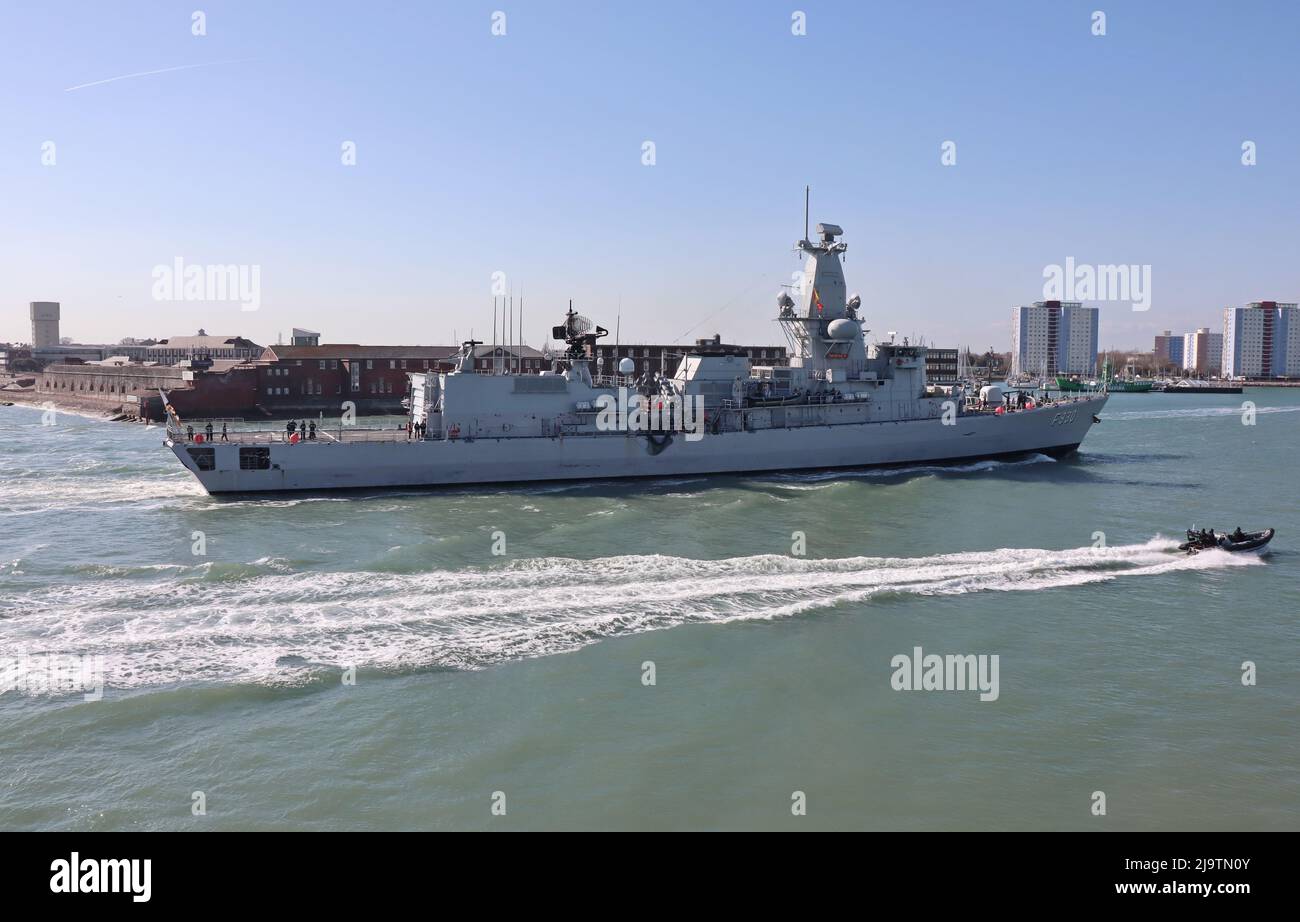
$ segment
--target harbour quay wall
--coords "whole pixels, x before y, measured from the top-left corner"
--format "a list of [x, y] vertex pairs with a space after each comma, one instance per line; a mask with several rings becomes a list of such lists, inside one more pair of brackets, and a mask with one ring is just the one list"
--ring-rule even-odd
[[49, 366], [37, 374], [33, 395], [37, 402], [48, 400], [58, 405], [157, 421], [164, 419], [160, 389], [165, 390], [178, 411], [211, 416], [239, 416], [256, 411], [256, 374], [253, 368], [236, 366], [219, 371], [194, 370], [176, 366], [70, 364]]
[[266, 370], [243, 364], [220, 369], [193, 369], [177, 366], [68, 364], [48, 366], [36, 375], [35, 387], [13, 396], [16, 401], [39, 405], [45, 403], [81, 412], [159, 422], [166, 418], [159, 389], [165, 391], [181, 419], [244, 418], [260, 420], [297, 418], [337, 417], [343, 411], [343, 400], [353, 404], [358, 415], [389, 415], [406, 413], [400, 403], [405, 392], [372, 396], [356, 394], [310, 396], [303, 394], [263, 394], [270, 389], [258, 385]]

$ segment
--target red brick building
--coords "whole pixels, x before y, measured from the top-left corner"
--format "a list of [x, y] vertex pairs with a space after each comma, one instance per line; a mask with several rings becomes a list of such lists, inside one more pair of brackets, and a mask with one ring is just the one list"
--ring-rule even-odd
[[[631, 358], [636, 364], [634, 375], [640, 375], [650, 372], [659, 372], [669, 376], [674, 375], [682, 355], [693, 347], [679, 344], [668, 345], [636, 344], [616, 345], [602, 342], [586, 350], [593, 362], [598, 362], [599, 370], [606, 374], [614, 374], [620, 358]], [[728, 346], [727, 348], [740, 349], [748, 355], [753, 366], [785, 366], [789, 364], [788, 351], [785, 346]], [[710, 339], [696, 340], [696, 347], [722, 346], [720, 335]]]
[[354, 344], [329, 344], [313, 346], [279, 345], [267, 347], [253, 363], [257, 376], [257, 403], [268, 410], [299, 410], [328, 409], [336, 412], [343, 401], [353, 401], [360, 410], [394, 411], [407, 394], [409, 373], [452, 370], [460, 349], [449, 346], [373, 346]]
[[527, 346], [500, 346], [480, 345], [475, 350], [475, 370], [486, 372], [495, 370], [502, 373], [536, 374], [543, 370], [549, 370], [550, 364], [539, 351]]
[[[402, 413], [401, 401], [408, 395], [408, 373], [453, 371], [459, 362], [459, 346], [371, 346], [355, 344], [281, 345], [262, 348], [253, 360], [210, 359], [202, 355], [174, 365], [121, 361], [52, 365], [36, 376], [36, 393], [64, 404], [158, 420], [164, 417], [159, 389], [164, 389], [183, 418], [243, 418], [257, 419], [340, 414], [346, 401], [355, 404], [358, 413]], [[482, 344], [475, 351], [475, 369], [486, 374], [494, 369], [534, 375], [549, 365], [541, 353], [528, 347], [494, 347]]]

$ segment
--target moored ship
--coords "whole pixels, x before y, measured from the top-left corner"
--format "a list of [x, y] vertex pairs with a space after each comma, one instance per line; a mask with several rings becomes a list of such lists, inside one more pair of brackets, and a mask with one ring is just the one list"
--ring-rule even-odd
[[1128, 367], [1123, 376], [1115, 376], [1112, 372], [1112, 367], [1108, 359], [1104, 364], [1101, 379], [1086, 381], [1076, 376], [1056, 375], [1055, 380], [1056, 389], [1063, 392], [1076, 392], [1105, 390], [1109, 393], [1149, 393], [1155, 384], [1154, 380], [1145, 380], [1134, 374], [1132, 367]]
[[474, 342], [466, 342], [454, 372], [411, 374], [410, 420], [406, 429], [313, 428], [311, 434], [234, 431], [213, 442], [169, 408], [167, 445], [210, 494], [526, 482], [851, 468], [1015, 456], [1038, 452], [1060, 457], [1077, 449], [1108, 399], [1104, 393], [1051, 401], [1011, 402], [996, 388], [984, 388], [980, 398], [927, 386], [924, 346], [868, 341], [858, 296], [848, 297], [842, 268], [843, 231], [833, 224], [818, 224], [817, 239], [797, 242], [807, 261], [798, 300], [783, 291], [778, 300], [778, 319], [791, 345], [790, 366], [754, 366], [743, 351], [713, 341], [686, 350], [674, 375], [648, 373], [634, 378], [630, 361], [613, 375], [593, 374], [590, 359], [596, 340], [607, 332], [571, 310], [552, 334], [567, 345], [562, 358], [542, 374], [480, 373], [474, 369]]

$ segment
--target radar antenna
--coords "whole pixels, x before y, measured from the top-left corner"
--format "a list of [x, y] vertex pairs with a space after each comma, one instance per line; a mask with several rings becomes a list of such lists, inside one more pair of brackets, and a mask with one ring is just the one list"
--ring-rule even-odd
[[595, 324], [592, 320], [574, 311], [570, 301], [570, 308], [566, 314], [564, 323], [553, 327], [552, 338], [566, 342], [569, 348], [566, 353], [566, 359], [584, 359], [589, 357], [585, 347], [594, 347], [597, 340], [608, 335], [608, 330]]

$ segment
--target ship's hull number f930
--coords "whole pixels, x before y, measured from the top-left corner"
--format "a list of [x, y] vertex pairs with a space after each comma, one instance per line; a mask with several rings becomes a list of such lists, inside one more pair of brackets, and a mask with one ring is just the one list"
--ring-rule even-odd
[[1053, 417], [1051, 425], [1054, 426], [1066, 425], [1072, 423], [1075, 419], [1077, 414], [1077, 410], [1069, 410], [1056, 413]]

